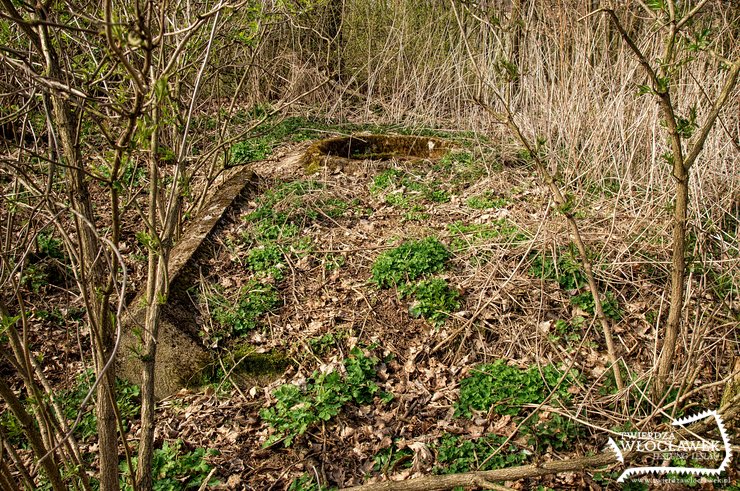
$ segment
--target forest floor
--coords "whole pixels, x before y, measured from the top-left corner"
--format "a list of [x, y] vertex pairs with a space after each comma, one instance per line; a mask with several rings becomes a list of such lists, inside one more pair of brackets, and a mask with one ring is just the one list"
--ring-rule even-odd
[[[667, 311], [663, 297], [668, 278], [670, 231], [666, 217], [641, 217], [630, 204], [638, 197], [608, 181], [580, 185], [588, 190], [575, 204], [584, 239], [589, 246], [619, 352], [629, 369], [630, 395], [617, 400], [604, 342], [578, 260], [571, 249], [568, 229], [524, 153], [459, 137], [459, 147], [436, 160], [360, 160], [307, 175], [296, 160], [292, 166], [280, 165], [280, 156], [306, 146], [298, 142], [276, 149], [269, 159], [252, 164], [260, 179], [259, 192], [230, 213], [212, 243], [212, 255], [201, 266], [201, 282], [191, 290], [205, 342], [218, 355], [204, 387], [184, 390], [158, 404], [157, 443], [181, 441], [175, 454], [207, 449], [213, 489], [272, 489], [315, 490], [419, 476], [498, 468], [602, 453], [611, 431], [630, 431], [654, 411], [643, 389], [655, 355], [656, 328]], [[513, 489], [614, 489], [621, 466], [593, 472], [575, 472], [505, 483]], [[69, 374], [69, 355], [59, 355], [59, 345], [77, 351], [77, 340], [54, 330], [53, 319], [36, 319], [45, 329], [35, 339], [35, 351]], [[695, 411], [718, 407], [721, 386], [695, 396]], [[210, 470], [192, 463], [181, 463], [183, 489]], [[690, 384], [715, 379], [715, 366], [702, 366]], [[239, 375], [246, 361], [265, 376], [255, 378]], [[695, 298], [714, 299], [716, 293], [708, 287], [695, 293]], [[717, 330], [730, 316], [728, 312], [718, 314]], [[131, 258], [132, 271], [141, 270], [141, 259]], [[131, 419], [129, 431], [135, 440], [138, 422]], [[678, 415], [694, 413], [688, 405]]]

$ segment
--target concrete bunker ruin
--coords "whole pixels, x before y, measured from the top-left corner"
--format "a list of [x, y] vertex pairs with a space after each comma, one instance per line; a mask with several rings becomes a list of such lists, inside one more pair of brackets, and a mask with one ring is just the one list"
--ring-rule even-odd
[[[260, 192], [258, 176], [248, 166], [230, 169], [224, 173], [222, 184], [213, 189], [199, 213], [186, 227], [170, 255], [170, 296], [162, 307], [155, 373], [155, 396], [159, 399], [172, 395], [182, 388], [198, 384], [205, 368], [214, 363], [213, 354], [201, 342], [196, 309], [188, 291], [199, 280], [199, 263], [208, 259], [212, 249], [210, 239], [217, 233], [223, 217], [234, 206], [252, 198]], [[354, 160], [386, 160], [390, 159], [413, 160], [435, 159], [444, 155], [451, 146], [439, 138], [389, 135], [353, 135], [316, 141], [303, 152], [297, 152], [286, 156], [276, 163], [270, 161], [270, 166], [286, 176], [298, 177], [318, 171], [321, 167]], [[141, 383], [141, 334], [144, 324], [145, 308], [142, 304], [140, 294], [130, 303], [130, 312], [123, 321], [122, 338], [117, 360], [118, 375], [136, 384]], [[236, 378], [243, 380], [265, 380], [259, 368], [266, 363], [257, 354], [253, 364], [247, 358], [242, 368], [247, 372], [254, 371], [253, 377], [248, 373]], [[274, 358], [270, 358], [268, 363], [277, 366]]]

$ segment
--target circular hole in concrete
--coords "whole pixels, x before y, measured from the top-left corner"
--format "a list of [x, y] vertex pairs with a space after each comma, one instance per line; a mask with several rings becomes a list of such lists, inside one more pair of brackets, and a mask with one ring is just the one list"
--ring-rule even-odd
[[450, 146], [444, 140], [428, 137], [400, 135], [351, 135], [353, 136], [331, 138], [318, 141], [313, 144], [306, 150], [303, 161], [305, 170], [313, 171], [330, 159], [370, 160], [407, 159], [432, 159], [442, 157]]

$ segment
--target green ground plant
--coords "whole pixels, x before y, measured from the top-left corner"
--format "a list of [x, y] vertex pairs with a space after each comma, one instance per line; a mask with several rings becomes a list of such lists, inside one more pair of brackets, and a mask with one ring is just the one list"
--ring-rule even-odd
[[311, 223], [322, 218], [337, 219], [344, 215], [357, 202], [352, 203], [326, 194], [323, 186], [314, 180], [283, 183], [265, 192], [257, 201], [257, 208], [242, 218], [247, 225], [241, 236], [241, 241], [249, 245], [250, 249], [246, 257], [246, 266], [257, 275], [270, 276], [277, 280], [282, 280], [283, 271], [287, 266], [286, 254], [302, 255], [310, 252], [313, 246], [311, 238], [307, 236], [299, 237], [299, 231]]
[[250, 280], [240, 288], [236, 298], [230, 299], [223, 293], [216, 291], [206, 294], [204, 300], [216, 324], [213, 331], [207, 334], [208, 341], [216, 344], [221, 340], [239, 337], [258, 327], [260, 319], [263, 315], [280, 307], [282, 303], [281, 297], [273, 285], [261, 283], [255, 280]]
[[528, 240], [529, 237], [527, 233], [504, 218], [481, 224], [470, 224], [460, 221], [458, 221], [448, 224], [447, 229], [452, 237], [451, 242], [451, 250], [456, 253], [468, 251], [471, 247], [493, 241], [522, 242]]
[[321, 356], [327, 353], [335, 347], [340, 339], [344, 337], [344, 335], [330, 332], [323, 335], [309, 339], [308, 343], [311, 350], [316, 356]]
[[293, 480], [287, 489], [290, 491], [326, 491], [330, 489], [316, 482], [316, 476], [311, 474], [307, 473]]
[[454, 312], [460, 308], [460, 295], [458, 291], [450, 287], [447, 281], [441, 278], [431, 278], [409, 286], [408, 285], [400, 290], [402, 297], [410, 296], [414, 299], [408, 311], [412, 317], [423, 317], [429, 320], [438, 326], [444, 323], [448, 316], [449, 312]]
[[[154, 450], [152, 464], [153, 491], [174, 491], [200, 489], [213, 467], [206, 461], [210, 455], [214, 455], [216, 451], [197, 448], [191, 451], [186, 450], [181, 440], [177, 440], [172, 443], [164, 442], [161, 448]], [[122, 474], [120, 483], [122, 491], [135, 491], [130, 482], [130, 476], [135, 473], [138, 459], [133, 457], [133, 474], [124, 460], [119, 466]], [[210, 487], [218, 484], [217, 479], [212, 479], [207, 483]]]
[[[56, 395], [57, 400], [67, 420], [71, 422], [76, 419], [82, 403], [88, 393], [95, 376], [90, 368], [78, 376], [73, 387]], [[117, 378], [116, 383], [117, 402], [123, 426], [127, 428], [131, 421], [137, 417], [140, 403], [140, 391], [138, 386]], [[10, 411], [3, 411], [0, 415], [0, 425], [8, 441], [23, 448], [28, 448], [23, 430], [18, 421]], [[89, 439], [97, 434], [97, 424], [95, 415], [89, 406], [74, 431], [76, 437], [84, 441]], [[25, 402], [31, 407], [35, 404], [32, 398]]]
[[571, 253], [565, 251], [561, 251], [555, 260], [551, 254], [539, 253], [534, 253], [529, 271], [531, 275], [544, 280], [555, 280], [563, 290], [576, 290], [586, 285], [587, 281], [581, 266]]
[[375, 177], [370, 185], [370, 192], [375, 195], [383, 195], [386, 203], [392, 206], [417, 212], [421, 210], [422, 203], [444, 203], [450, 201], [449, 193], [443, 189], [438, 181], [426, 179], [403, 170], [392, 168], [382, 172]]
[[282, 385], [272, 393], [276, 400], [275, 405], [260, 411], [260, 417], [272, 429], [272, 433], [265, 443], [266, 447], [280, 442], [288, 448], [293, 442], [315, 424], [328, 421], [339, 414], [344, 406], [349, 403], [364, 404], [371, 402], [376, 394], [387, 400], [389, 396], [379, 393], [380, 389], [373, 380], [376, 376], [375, 367], [378, 362], [378, 358], [366, 356], [361, 349], [356, 347], [350, 352], [350, 356], [344, 360], [345, 376], [336, 370], [326, 373], [314, 372], [303, 389], [289, 383]]
[[405, 242], [397, 247], [381, 254], [375, 261], [372, 268], [372, 281], [381, 288], [400, 287], [429, 275], [443, 271], [451, 255], [445, 246], [435, 237], [428, 237], [424, 239]]
[[553, 365], [534, 366], [524, 370], [507, 364], [505, 360], [497, 360], [493, 363], [480, 365], [460, 383], [460, 397], [455, 409], [455, 416], [472, 417], [472, 410], [487, 411], [494, 406], [494, 412], [501, 415], [518, 415], [522, 406], [528, 404], [541, 404], [554, 389], [551, 400], [566, 403], [571, 399], [567, 389], [576, 381], [576, 374], [567, 374], [559, 387], [555, 388], [563, 373]]
[[390, 446], [380, 451], [374, 457], [374, 464], [373, 469], [377, 472], [384, 474], [389, 474], [398, 469], [403, 469], [410, 468], [413, 463], [413, 452], [408, 448], [398, 449], [395, 440]]
[[510, 204], [510, 201], [506, 198], [498, 195], [490, 190], [482, 194], [469, 197], [466, 201], [467, 206], [474, 209], [484, 209], [503, 208]]
[[421, 240], [405, 242], [397, 247], [381, 254], [373, 264], [371, 280], [381, 288], [397, 287], [401, 298], [409, 298], [412, 302], [409, 308], [409, 313], [413, 318], [424, 317], [437, 326], [442, 325], [450, 313], [459, 309], [461, 304], [459, 292], [450, 286], [445, 279], [431, 276], [444, 270], [451, 255], [448, 249], [433, 236]]
[[285, 264], [284, 255], [282, 249], [276, 243], [268, 243], [267, 245], [259, 246], [251, 249], [247, 255], [246, 262], [250, 270], [259, 275], [269, 276], [277, 280], [283, 279], [283, 273], [282, 269]]
[[257, 208], [243, 217], [247, 227], [243, 234], [243, 239], [251, 244], [263, 244], [270, 241], [281, 241], [293, 238], [306, 223], [311, 216], [305, 215], [312, 210], [308, 205], [307, 196], [321, 189], [323, 185], [314, 181], [293, 181], [287, 183], [283, 183], [265, 192], [257, 201]]
[[55, 259], [67, 263], [67, 258], [66, 253], [64, 249], [64, 245], [62, 240], [48, 233], [40, 232], [36, 238], [39, 255]]
[[437, 474], [451, 474], [483, 470], [492, 470], [521, 465], [529, 460], [527, 453], [512, 443], [508, 443], [497, 453], [493, 455], [500, 446], [506, 441], [506, 437], [491, 434], [475, 439], [471, 439], [464, 436], [445, 434], [436, 446], [437, 456], [437, 465], [433, 471]]
[[549, 335], [549, 339], [556, 344], [562, 342], [570, 347], [576, 345], [581, 342], [582, 337], [583, 327], [585, 321], [584, 317], [576, 316], [569, 322], [559, 319], [554, 322], [552, 333]]
[[[595, 312], [595, 306], [592, 293], [586, 289], [587, 280], [582, 268], [573, 255], [566, 251], [561, 251], [555, 260], [551, 254], [537, 253], [533, 254], [529, 274], [544, 280], [553, 280], [557, 282], [561, 289], [568, 291], [580, 291], [571, 297], [570, 303], [593, 316]], [[622, 313], [618, 300], [612, 292], [606, 291], [601, 296], [602, 309], [606, 318], [616, 321], [622, 320]]]
[[488, 173], [484, 160], [492, 161], [491, 156], [480, 155], [476, 156], [471, 150], [453, 150], [447, 153], [435, 163], [433, 167], [436, 171], [446, 173], [452, 184], [459, 188], [465, 188]]
[[[606, 291], [602, 296], [602, 308], [605, 316], [610, 319], [617, 321], [621, 320], [623, 314], [619, 306], [619, 302], [611, 291]], [[591, 315], [594, 315], [595, 309], [593, 298], [591, 292], [586, 291], [572, 297], [570, 301], [572, 305], [575, 305]]]
[[[524, 406], [542, 404], [548, 397], [551, 404], [569, 405], [571, 397], [568, 389], [577, 382], [578, 374], [574, 372], [565, 373], [550, 364], [541, 367], [533, 366], [525, 370], [509, 365], [503, 360], [498, 360], [493, 363], [480, 365], [460, 383], [460, 397], [455, 407], [455, 416], [469, 418], [473, 416], [473, 411], [492, 411], [497, 414], [513, 416], [515, 421], [519, 421], [529, 416], [522, 428], [522, 433], [529, 436], [529, 442], [535, 449], [544, 451], [548, 446], [555, 450], [569, 450], [581, 434], [581, 428], [569, 419], [556, 414], [535, 413], [530, 415]], [[562, 382], [557, 386], [562, 377]]]

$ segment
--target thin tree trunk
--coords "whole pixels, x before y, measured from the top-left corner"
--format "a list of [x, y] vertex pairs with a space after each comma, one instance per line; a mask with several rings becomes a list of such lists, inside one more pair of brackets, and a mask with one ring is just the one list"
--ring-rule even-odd
[[[38, 458], [43, 457], [48, 451], [39, 432], [35, 427], [33, 417], [27, 412], [22, 403], [17, 397], [10, 387], [0, 378], [0, 397], [4, 400], [12, 414], [17, 418], [20, 423], [32, 449]], [[53, 453], [41, 462], [41, 466], [46, 473], [50, 483], [55, 491], [64, 491], [66, 488], [63, 483], [59, 471], [59, 465]]]
[[[141, 434], [138, 455], [138, 465], [136, 477], [136, 481], [139, 491], [150, 491], [153, 485], [151, 471], [155, 423], [155, 399], [154, 395], [155, 379], [155, 366], [160, 310], [161, 281], [160, 266], [163, 257], [154, 250], [150, 250], [148, 260], [147, 287], [146, 296], [147, 306], [144, 331], [144, 352], [142, 358], [142, 394], [141, 417]], [[158, 216], [158, 192], [159, 182], [157, 153], [159, 144], [158, 130], [159, 120], [159, 108], [155, 105], [153, 117], [153, 125], [155, 129], [152, 133], [149, 152], [149, 173], [150, 181], [148, 219], [153, 230], [157, 230]]]
[[[112, 354], [114, 322], [108, 303], [108, 295], [99, 291], [97, 287], [104, 284], [105, 275], [103, 261], [99, 259], [99, 244], [91, 227], [95, 222], [81, 156], [75, 138], [75, 121], [65, 100], [58, 96], [52, 96], [52, 102], [54, 119], [65, 162], [68, 166], [68, 181], [71, 206], [76, 213], [75, 217], [81, 260], [79, 276], [81, 289], [88, 308], [88, 320], [93, 340], [93, 352], [96, 374], [99, 374]], [[97, 386], [96, 412], [99, 444], [100, 474], [100, 491], [119, 491], [118, 464], [117, 431], [115, 411], [115, 365], [111, 363], [102, 381]]]
[[662, 397], [668, 382], [668, 377], [673, 367], [677, 340], [681, 325], [684, 301], [686, 258], [686, 236], [689, 189], [689, 174], [684, 168], [675, 170], [681, 173], [676, 178], [676, 197], [674, 206], [673, 245], [671, 275], [670, 306], [666, 325], [664, 342], [658, 362], [658, 369], [656, 391], [656, 396]]

